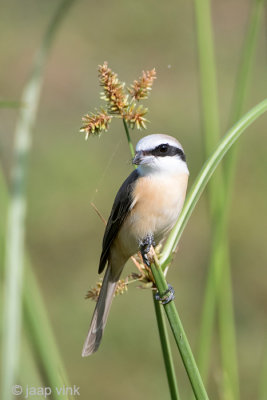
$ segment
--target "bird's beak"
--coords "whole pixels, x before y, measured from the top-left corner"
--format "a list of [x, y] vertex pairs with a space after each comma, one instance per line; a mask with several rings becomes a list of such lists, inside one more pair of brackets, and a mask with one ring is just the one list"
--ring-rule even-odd
[[142, 159], [142, 153], [143, 152], [140, 151], [136, 152], [135, 156], [132, 161], [133, 164], [138, 165], [141, 163]]

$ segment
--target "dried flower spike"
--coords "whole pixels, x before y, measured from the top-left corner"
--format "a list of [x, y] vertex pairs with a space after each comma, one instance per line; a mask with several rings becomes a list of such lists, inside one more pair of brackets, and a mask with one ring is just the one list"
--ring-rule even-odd
[[80, 128], [80, 132], [85, 132], [86, 134], [86, 140], [88, 139], [89, 135], [99, 135], [102, 131], [106, 131], [108, 130], [108, 126], [112, 118], [112, 117], [107, 114], [105, 110], [102, 110], [96, 114], [93, 113], [87, 114], [82, 118], [84, 125]]
[[102, 278], [98, 283], [97, 281], [96, 287], [89, 290], [85, 296], [85, 299], [90, 299], [94, 301], [97, 301], [102, 285]]
[[142, 76], [138, 79], [140, 80], [135, 80], [133, 84], [132, 83], [131, 88], [128, 88], [128, 93], [129, 91], [130, 95], [134, 100], [139, 101], [142, 99], [146, 99], [148, 96], [150, 90], [151, 90], [153, 83], [156, 78], [156, 72], [155, 68], [149, 71], [143, 71]]
[[[102, 278], [101, 280], [97, 282], [96, 287], [93, 288], [89, 290], [85, 296], [85, 299], [90, 299], [94, 301], [97, 301], [102, 285]], [[122, 279], [118, 281], [117, 286], [115, 291], [114, 296], [124, 294], [128, 289], [128, 278], [127, 278], [124, 280]]]
[[135, 102], [147, 98], [156, 77], [156, 73], [155, 68], [149, 71], [143, 71], [142, 76], [132, 84], [130, 88], [127, 89], [131, 97], [131, 101], [127, 101], [129, 96], [124, 91], [125, 84], [118, 79], [118, 75], [109, 68], [107, 62], [104, 62], [103, 65], [99, 65], [98, 69], [100, 86], [104, 89], [101, 93], [101, 99], [105, 100], [107, 104], [106, 107], [99, 112], [86, 114], [82, 119], [84, 125], [80, 128], [80, 132], [85, 132], [87, 140], [90, 135], [100, 135], [102, 131], [107, 131], [110, 123], [113, 116], [123, 119], [127, 122], [128, 126], [132, 128], [142, 129], [146, 129], [146, 123], [150, 122], [144, 117], [148, 110], [140, 105], [137, 107]]
[[148, 109], [147, 108], [143, 108], [142, 104], [136, 108], [136, 104], [132, 104], [127, 111], [127, 112], [124, 117], [128, 124], [132, 129], [133, 129], [136, 125], [137, 129], [146, 129], [146, 123], [149, 121], [143, 116], [147, 114]]
[[112, 71], [108, 66], [107, 62], [104, 62], [103, 66], [99, 65], [99, 78], [100, 84], [104, 90], [101, 94], [101, 99], [107, 101], [108, 105], [108, 109], [111, 114], [118, 114], [123, 115], [124, 111], [128, 106], [128, 96], [124, 92], [124, 86], [125, 84], [119, 81], [117, 74]]

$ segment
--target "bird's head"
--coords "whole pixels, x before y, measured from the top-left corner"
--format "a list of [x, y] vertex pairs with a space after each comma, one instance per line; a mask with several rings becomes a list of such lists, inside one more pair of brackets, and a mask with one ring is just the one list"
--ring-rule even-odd
[[138, 170], [142, 176], [153, 173], [167, 173], [171, 174], [184, 173], [189, 174], [184, 151], [181, 145], [174, 137], [162, 134], [154, 134], [143, 137], [137, 144], [135, 156], [133, 159], [134, 164], [138, 165]]

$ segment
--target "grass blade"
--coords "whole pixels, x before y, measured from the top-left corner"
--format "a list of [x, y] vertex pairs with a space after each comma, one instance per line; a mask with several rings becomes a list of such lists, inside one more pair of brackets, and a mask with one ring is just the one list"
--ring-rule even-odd
[[[198, 355], [199, 367], [205, 382], [208, 374], [208, 364], [210, 352], [210, 346], [214, 321], [217, 293], [214, 288], [219, 289], [225, 260], [223, 239], [219, 234], [221, 231], [218, 221], [218, 215], [223, 215], [223, 211], [224, 207], [223, 200], [225, 198], [224, 183], [222, 167], [220, 167], [214, 177], [211, 181], [208, 189], [212, 234], [211, 236], [217, 245], [212, 244], [212, 250], [208, 270], [207, 282], [204, 294], [204, 301], [199, 338]], [[202, 1], [195, 0], [196, 33], [198, 44], [198, 55], [200, 70], [201, 100], [205, 150], [205, 159], [209, 156], [219, 139], [219, 110], [217, 88], [216, 67], [214, 54], [213, 33], [211, 17], [211, 7], [210, 0], [204, 0], [204, 8]], [[227, 357], [232, 358], [232, 364], [237, 366], [234, 352]], [[228, 324], [234, 325], [234, 321], [229, 319]], [[225, 282], [226, 285], [230, 286], [230, 282]], [[223, 371], [226, 367], [223, 363]], [[213, 284], [215, 280], [216, 285]]]
[[171, 398], [173, 400], [179, 400], [180, 398], [177, 384], [176, 379], [175, 371], [171, 349], [167, 329], [164, 318], [162, 307], [159, 302], [155, 298], [153, 294], [153, 299], [156, 316], [159, 333], [162, 350], [165, 366], [170, 392]]
[[[211, 185], [211, 207], [215, 205], [213, 232], [212, 237], [216, 238], [213, 244], [205, 293], [199, 344], [199, 366], [205, 380], [207, 375], [210, 343], [215, 312], [215, 302], [218, 297], [219, 302], [219, 315], [222, 357], [224, 374], [225, 391], [235, 393], [234, 397], [239, 398], [237, 363], [235, 344], [234, 316], [233, 312], [232, 295], [229, 289], [231, 285], [230, 274], [230, 263], [228, 255], [228, 247], [226, 236], [228, 211], [230, 203], [230, 190], [234, 176], [233, 172], [236, 156], [236, 145], [225, 160], [226, 189], [222, 190], [223, 185], [221, 173], [216, 177], [218, 181], [217, 190], [219, 194], [216, 200], [216, 187]], [[263, 0], [256, 0], [253, 4], [253, 8], [249, 24], [238, 74], [232, 109], [232, 119], [235, 123], [241, 114], [248, 84], [249, 73], [251, 68], [253, 52], [255, 47], [262, 9]], [[200, 63], [206, 63], [206, 74], [201, 73], [202, 91], [202, 101], [204, 105], [210, 97], [205, 86], [210, 85], [209, 80], [214, 81], [215, 69], [213, 54], [205, 49], [206, 42], [208, 47], [213, 46], [210, 37], [211, 29], [205, 29], [205, 25], [211, 25], [210, 16], [210, 10], [207, 6], [202, 9], [200, 3], [195, 1], [196, 18], [198, 22], [197, 36], [203, 39], [198, 44]], [[210, 134], [213, 135], [206, 122], [217, 105], [210, 102], [210, 108], [203, 108], [204, 117], [205, 139], [207, 143], [211, 142]], [[218, 294], [220, 279], [224, 280], [224, 290], [220, 289], [220, 297]], [[213, 97], [217, 96], [215, 84], [209, 89], [214, 91]], [[227, 389], [230, 381], [232, 388]], [[216, 129], [213, 140], [218, 133]], [[224, 277], [226, 273], [229, 281]], [[215, 190], [214, 197], [212, 193], [214, 188]], [[232, 347], [231, 353], [227, 350]], [[218, 205], [216, 213], [216, 204]], [[228, 329], [231, 324], [232, 328]], [[228, 322], [226, 320], [228, 314]]]
[[[173, 400], [179, 400], [179, 394], [175, 371], [169, 338], [165, 323], [163, 314], [162, 309], [159, 303], [155, 299], [153, 295], [154, 305], [156, 316], [157, 323], [161, 345], [164, 361], [166, 373], [168, 381], [171, 398]], [[123, 123], [128, 144], [130, 152], [132, 158], [134, 157], [135, 153], [127, 123], [123, 117]]]
[[[163, 306], [166, 313], [172, 332], [178, 348], [186, 371], [191, 384], [192, 389], [197, 400], [208, 400], [208, 396], [205, 388], [198, 369], [185, 332], [174, 302], [175, 301], [171, 301]], [[160, 265], [154, 256], [155, 261], [151, 266], [151, 270], [156, 283], [157, 288], [159, 293], [161, 297], [168, 291], [168, 285], [166, 281], [165, 277]]]
[[11, 196], [8, 214], [6, 246], [5, 277], [5, 291], [3, 321], [3, 325], [5, 329], [3, 333], [3, 354], [2, 358], [3, 370], [2, 394], [4, 400], [12, 399], [11, 387], [14, 383], [17, 375], [17, 368], [20, 345], [23, 271], [25, 225], [26, 207], [25, 190], [27, 171], [27, 162], [31, 144], [31, 138], [32, 128], [34, 123], [42, 85], [44, 68], [48, 53], [57, 30], [63, 17], [74, 0], [63, 0], [56, 12], [49, 26], [42, 43], [36, 56], [32, 72], [23, 92], [22, 102], [26, 106], [21, 109], [15, 133], [14, 156], [11, 184]]
[[248, 112], [230, 129], [222, 139], [213, 153], [204, 164], [191, 189], [178, 220], [168, 238], [164, 247], [160, 260], [160, 264], [164, 270], [165, 269], [177, 246], [188, 221], [201, 195], [213, 173], [220, 162], [230, 148], [238, 139], [245, 130], [247, 128], [258, 118], [267, 111], [267, 99], [265, 99]]

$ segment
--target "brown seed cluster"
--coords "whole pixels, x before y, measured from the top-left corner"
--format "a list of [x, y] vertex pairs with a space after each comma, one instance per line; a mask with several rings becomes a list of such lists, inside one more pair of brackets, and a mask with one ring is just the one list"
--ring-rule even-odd
[[148, 120], [143, 116], [147, 114], [148, 109], [147, 108], [143, 108], [143, 106], [141, 105], [137, 107], [135, 106], [137, 105], [133, 104], [129, 107], [127, 114], [125, 116], [125, 120], [128, 122], [129, 126], [133, 129], [136, 125], [137, 129], [146, 129], [146, 122], [148, 122]]
[[82, 118], [84, 125], [81, 127], [80, 132], [86, 132], [86, 139], [91, 135], [100, 135], [102, 131], [107, 131], [112, 118], [114, 116], [124, 119], [131, 128], [145, 129], [148, 121], [144, 116], [145, 116], [148, 110], [141, 105], [137, 106], [135, 102], [146, 99], [152, 87], [153, 83], [156, 78], [156, 73], [155, 69], [148, 71], [143, 71], [142, 75], [139, 79], [134, 81], [132, 85], [127, 89], [128, 93], [125, 90], [125, 84], [120, 81], [117, 74], [110, 69], [107, 62], [106, 62], [98, 67], [100, 86], [104, 89], [101, 93], [101, 99], [106, 101], [107, 107], [96, 113], [88, 113]]
[[104, 91], [101, 94], [101, 99], [105, 100], [108, 105], [108, 109], [111, 114], [116, 114], [123, 115], [125, 110], [128, 106], [127, 97], [124, 92], [124, 84], [119, 81], [117, 74], [112, 71], [108, 66], [107, 62], [104, 62], [103, 66], [99, 65], [99, 76], [100, 86], [102, 86]]
[[[85, 299], [90, 299], [94, 301], [97, 301], [102, 285], [102, 278], [101, 280], [97, 282], [96, 287], [90, 289], [85, 296]], [[115, 296], [123, 294], [128, 290], [128, 278], [127, 278], [124, 280], [122, 279], [118, 281], [116, 289], [114, 295]]]
[[94, 113], [86, 114], [83, 118], [82, 116], [82, 120], [85, 124], [81, 127], [80, 132], [84, 132], [87, 133], [85, 137], [87, 141], [89, 135], [96, 135], [100, 134], [101, 131], [107, 131], [108, 129], [109, 123], [111, 122], [112, 116], [108, 115], [105, 110], [102, 110], [102, 111], [95, 114]]
[[137, 101], [139, 101], [148, 97], [149, 91], [151, 91], [153, 83], [156, 78], [156, 72], [155, 68], [149, 71], [143, 71], [142, 75], [139, 79], [134, 81], [130, 88], [128, 88], [128, 92], [129, 92], [131, 97]]

